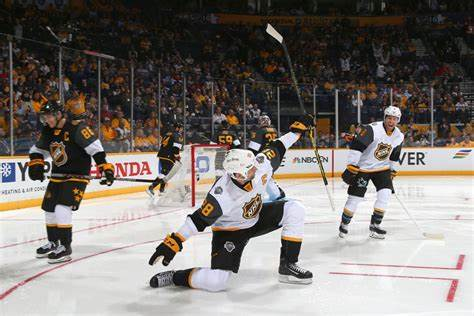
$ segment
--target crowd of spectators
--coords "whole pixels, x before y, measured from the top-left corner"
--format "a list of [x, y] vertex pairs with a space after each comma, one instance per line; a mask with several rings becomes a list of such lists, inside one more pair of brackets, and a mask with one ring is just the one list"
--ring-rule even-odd
[[[63, 52], [64, 96], [66, 108], [82, 102], [88, 111], [88, 123], [98, 131], [108, 151], [130, 151], [132, 146], [132, 133], [134, 149], [141, 151], [157, 151], [159, 144], [158, 128], [165, 130], [175, 122], [186, 122], [187, 140], [198, 134], [205, 140], [211, 138], [213, 130], [224, 120], [243, 137], [243, 121], [247, 126], [247, 141], [256, 128], [259, 116], [266, 112], [276, 122], [276, 93], [277, 81], [282, 87], [280, 103], [284, 107], [294, 106], [296, 98], [289, 84], [291, 80], [282, 50], [266, 36], [262, 28], [237, 25], [214, 25], [162, 15], [158, 22], [136, 8], [117, 6], [91, 9], [85, 13], [52, 11], [42, 15], [33, 5], [26, 8], [16, 6], [10, 20], [0, 26], [1, 32], [16, 35], [13, 39], [13, 84], [15, 153], [25, 152], [38, 135], [39, 127], [36, 111], [49, 99], [59, 99], [58, 78], [58, 47], [28, 40], [54, 41], [45, 26], [51, 26], [65, 42]], [[464, 27], [462, 22], [444, 29], [428, 47], [427, 56], [416, 56], [417, 48], [413, 39], [431, 32], [430, 28], [410, 23], [402, 26], [358, 27], [343, 20], [315, 28], [281, 28], [288, 39], [288, 45], [305, 102], [311, 104], [315, 90], [318, 108], [334, 108], [334, 88], [339, 89], [340, 125], [342, 131], [350, 132], [356, 121], [357, 106], [361, 105], [362, 123], [381, 118], [384, 107], [392, 103], [402, 109], [402, 122], [408, 145], [422, 146], [430, 144], [430, 90], [433, 85], [437, 146], [463, 143], [474, 136], [470, 127], [471, 109], [461, 91], [459, 82], [472, 79], [472, 74], [454, 69], [451, 64], [459, 61], [459, 52], [455, 41], [440, 41], [451, 34], [460, 34]], [[0, 137], [0, 152], [9, 154], [9, 65], [8, 36], [0, 36]], [[98, 58], [84, 54], [82, 50], [95, 50], [114, 56], [115, 60], [101, 59], [101, 82], [98, 81]], [[336, 137], [332, 128], [325, 133], [318, 133], [318, 145], [322, 147], [334, 146]], [[308, 140], [301, 140], [299, 147], [311, 146]], [[344, 145], [344, 138], [340, 136], [340, 144]], [[286, 117], [298, 114], [289, 112]]]

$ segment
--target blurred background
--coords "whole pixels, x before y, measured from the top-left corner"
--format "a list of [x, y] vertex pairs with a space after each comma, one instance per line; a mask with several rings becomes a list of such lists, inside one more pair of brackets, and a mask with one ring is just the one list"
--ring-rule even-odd
[[[160, 136], [178, 121], [185, 126], [184, 143], [208, 143], [220, 129], [222, 121], [226, 120], [246, 146], [259, 126], [259, 117], [267, 114], [280, 134], [286, 132], [290, 122], [300, 114], [296, 96], [290, 80], [287, 64], [280, 45], [264, 32], [268, 21], [283, 35], [288, 46], [307, 111], [316, 114], [318, 121], [318, 147], [346, 148], [346, 133], [353, 133], [358, 124], [366, 124], [383, 118], [383, 109], [392, 104], [402, 109], [401, 129], [405, 134], [405, 147], [433, 146], [474, 147], [472, 124], [474, 109], [474, 1], [410, 0], [373, 0], [341, 1], [306, 0], [184, 1], [30, 0], [3, 0], [0, 9], [0, 155], [25, 154], [36, 140], [41, 127], [36, 113], [47, 100], [62, 100], [67, 108], [85, 105], [88, 122], [100, 136], [105, 149], [110, 152], [157, 151], [160, 145]], [[296, 148], [312, 147], [308, 138], [297, 142]]]

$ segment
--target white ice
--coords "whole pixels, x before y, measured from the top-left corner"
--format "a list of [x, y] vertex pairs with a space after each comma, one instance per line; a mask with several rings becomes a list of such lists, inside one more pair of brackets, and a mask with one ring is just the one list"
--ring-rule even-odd
[[[338, 210], [332, 213], [321, 179], [279, 181], [289, 197], [301, 200], [308, 208], [303, 246], [299, 264], [314, 273], [314, 282], [310, 285], [291, 285], [279, 283], [277, 273], [280, 243], [280, 231], [251, 240], [244, 253], [239, 273], [232, 276], [229, 289], [221, 294], [175, 287], [152, 289], [148, 287], [148, 280], [156, 272], [166, 270], [162, 265], [151, 267], [146, 263], [162, 237], [177, 229], [191, 209], [152, 207], [145, 193], [89, 200], [85, 200], [74, 216], [73, 261], [60, 265], [49, 265], [45, 259], [34, 258], [34, 250], [44, 243], [44, 216], [39, 207], [0, 213], [0, 315], [108, 314], [159, 315], [251, 315], [383, 315], [473, 315], [473, 217], [473, 177], [432, 177], [398, 177], [395, 181], [398, 193], [424, 232], [444, 234], [444, 240], [428, 240], [423, 238], [396, 200], [392, 199], [383, 224], [388, 231], [387, 239], [381, 240], [368, 239], [368, 226], [376, 191], [371, 187], [350, 226], [350, 236], [344, 241], [337, 237], [338, 224], [346, 196], [346, 187], [338, 179], [329, 184]], [[169, 268], [178, 269], [209, 265], [211, 234], [207, 231], [185, 242], [183, 251], [177, 255]]]

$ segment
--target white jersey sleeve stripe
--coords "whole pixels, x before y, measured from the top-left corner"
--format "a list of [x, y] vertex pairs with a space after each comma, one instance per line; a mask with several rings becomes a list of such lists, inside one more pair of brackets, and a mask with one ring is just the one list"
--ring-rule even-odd
[[50, 157], [50, 153], [46, 150], [38, 148], [36, 145], [33, 145], [30, 149], [29, 154], [36, 153], [43, 155], [44, 158], [48, 158]]
[[97, 139], [86, 147], [83, 149], [91, 156], [93, 156], [98, 153], [104, 151], [103, 147], [99, 139]]
[[261, 144], [257, 143], [253, 141], [250, 141], [249, 146], [248, 145], [249, 149], [254, 149], [252, 150], [258, 151], [260, 150]]

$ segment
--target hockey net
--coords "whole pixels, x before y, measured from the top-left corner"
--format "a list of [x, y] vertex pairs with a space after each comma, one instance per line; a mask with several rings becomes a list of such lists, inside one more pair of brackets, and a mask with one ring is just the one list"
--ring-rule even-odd
[[168, 182], [164, 193], [158, 194], [158, 190], [154, 191], [157, 193], [154, 203], [158, 206], [173, 206], [194, 207], [203, 200], [215, 181], [217, 176], [221, 176], [224, 172], [222, 164], [228, 148], [226, 145], [210, 144], [195, 144], [184, 146], [181, 156], [181, 168]]

